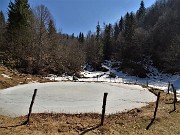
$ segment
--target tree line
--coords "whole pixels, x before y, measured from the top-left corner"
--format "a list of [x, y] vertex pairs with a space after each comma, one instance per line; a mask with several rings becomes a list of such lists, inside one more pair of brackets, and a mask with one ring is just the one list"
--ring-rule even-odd
[[136, 75], [142, 77], [146, 77], [146, 73], [149, 71], [148, 67], [152, 64], [160, 70], [160, 71], [168, 73], [180, 73], [180, 24], [180, 17], [178, 14], [180, 10], [180, 0], [158, 0], [150, 7], [145, 9], [145, 5], [143, 1], [141, 1], [139, 9], [135, 13], [131, 12], [126, 12], [125, 16], [121, 16], [120, 20], [114, 24], [104, 24], [103, 28], [100, 28], [99, 22], [97, 25], [95, 34], [89, 34], [86, 39], [87, 41], [86, 46], [90, 48], [86, 49], [88, 54], [86, 59], [88, 63], [95, 65], [95, 67], [105, 60], [112, 60], [119, 61], [122, 63], [116, 67], [120, 70], [127, 73], [132, 75]]
[[113, 60], [122, 62], [115, 68], [132, 75], [136, 75], [141, 77], [145, 77], [147, 72], [150, 61], [153, 61], [154, 65], [161, 71], [174, 73], [180, 71], [180, 17], [178, 14], [180, 10], [180, 0], [158, 0], [150, 7], [146, 9], [142, 0], [139, 8], [136, 13], [128, 12], [120, 18], [120, 20], [114, 24], [105, 24], [101, 28], [99, 21], [97, 25], [95, 34], [89, 31], [85, 37], [84, 33], [80, 32], [79, 36], [75, 37], [74, 34], [70, 35], [57, 32], [53, 18], [50, 12], [46, 6], [40, 5], [32, 9], [29, 5], [27, 0], [15, 0], [15, 2], [10, 2], [8, 8], [8, 18], [6, 22], [2, 10], [0, 13], [0, 59], [3, 64], [9, 67], [14, 68], [26, 73], [37, 74], [48, 74], [46, 73], [61, 74], [65, 73], [69, 74], [73, 74], [81, 70], [83, 65], [88, 64], [92, 66], [96, 70], [102, 70], [101, 63], [105, 60]]
[[0, 42], [0, 46], [1, 60], [6, 66], [20, 70], [22, 72], [34, 74], [39, 74], [54, 73], [58, 74], [67, 73], [71, 74], [80, 70], [85, 61], [84, 53], [82, 48], [80, 47], [78, 39], [68, 35], [57, 32], [52, 15], [46, 6], [40, 5], [32, 9], [31, 9], [29, 5], [28, 0], [15, 0], [15, 2], [10, 2], [8, 8], [8, 19], [5, 23], [5, 18], [2, 11], [0, 13], [1, 30], [0, 31], [1, 38]]

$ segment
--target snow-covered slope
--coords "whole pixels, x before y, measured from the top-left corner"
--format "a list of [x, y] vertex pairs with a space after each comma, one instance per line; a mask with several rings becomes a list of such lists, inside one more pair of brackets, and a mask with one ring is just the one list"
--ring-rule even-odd
[[[149, 66], [149, 73], [148, 73], [146, 78], [141, 78], [134, 76], [130, 76], [126, 74], [121, 71], [119, 71], [112, 67], [113, 62], [109, 61], [106, 61], [102, 66], [108, 70], [107, 72], [97, 71], [93, 71], [93, 70], [90, 66], [80, 73], [85, 77], [81, 78], [78, 78], [78, 81], [100, 81], [105, 82], [124, 83], [133, 83], [146, 85], [148, 81], [148, 85], [152, 87], [161, 89], [165, 91], [167, 91], [168, 86], [168, 82], [169, 82], [174, 85], [174, 86], [177, 91], [178, 95], [180, 95], [180, 75], [178, 74], [174, 75], [170, 74], [165, 74], [158, 71], [155, 67], [151, 66]], [[72, 80], [72, 77], [68, 76], [63, 76], [65, 77], [49, 77], [49, 79], [60, 80], [58, 81], [67, 80]], [[115, 75], [115, 78], [110, 77], [112, 73], [113, 74]], [[173, 90], [171, 89], [170, 89], [171, 91]]]
[[[85, 70], [82, 72], [80, 73], [84, 75], [84, 77], [88, 77], [84, 79], [79, 79], [82, 81], [98, 81], [115, 82], [133, 83], [142, 84], [147, 84], [147, 80], [149, 85], [150, 86], [162, 89], [163, 90], [167, 90], [168, 84], [168, 82], [172, 83], [178, 91], [179, 89], [180, 91], [180, 76], [179, 74], [175, 75], [160, 73], [155, 67], [151, 66], [149, 68], [149, 73], [146, 75], [149, 77], [145, 78], [141, 78], [134, 76], [130, 76], [124, 73], [121, 72], [123, 71], [119, 71], [113, 68], [111, 68], [112, 62], [110, 62], [110, 61], [105, 64], [101, 65], [110, 71], [105, 72], [97, 71], [93, 71], [95, 72]], [[112, 73], [116, 75], [116, 77], [115, 78], [111, 78], [108, 76]]]

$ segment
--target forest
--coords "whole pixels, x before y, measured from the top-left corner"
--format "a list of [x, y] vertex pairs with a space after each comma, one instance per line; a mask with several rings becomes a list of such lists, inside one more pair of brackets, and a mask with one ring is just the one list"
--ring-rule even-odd
[[61, 75], [65, 73], [69, 75], [75, 74], [82, 70], [82, 67], [87, 64], [92, 66], [96, 70], [103, 70], [100, 64], [107, 60], [121, 62], [114, 65], [117, 69], [129, 74], [141, 77], [145, 77], [149, 66], [152, 65], [165, 73], [180, 73], [180, 0], [157, 0], [150, 8], [145, 8], [145, 3], [141, 1], [139, 8], [136, 12], [128, 12], [123, 16], [120, 17], [118, 21], [113, 24], [104, 24], [102, 27], [97, 21], [96, 32], [89, 31], [86, 36], [81, 31], [77, 37], [74, 34], [70, 35], [57, 31], [53, 17], [48, 9], [45, 5], [40, 5], [34, 8], [31, 8], [27, 0], [15, 0], [15, 2], [10, 2], [8, 8], [8, 16], [7, 21], [2, 11], [0, 13], [0, 62], [5, 66], [19, 71], [23, 73], [41, 75], [54, 74]]

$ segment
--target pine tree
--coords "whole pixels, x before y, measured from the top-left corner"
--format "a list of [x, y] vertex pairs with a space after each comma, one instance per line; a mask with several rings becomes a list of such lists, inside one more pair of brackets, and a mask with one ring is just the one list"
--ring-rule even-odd
[[99, 41], [100, 39], [100, 32], [101, 30], [100, 25], [98, 20], [98, 23], [96, 27], [96, 41]]
[[120, 32], [120, 29], [117, 23], [115, 23], [114, 30], [114, 37], [116, 41]]
[[144, 1], [142, 0], [140, 4], [140, 7], [136, 14], [138, 20], [142, 19], [145, 15], [146, 9], [144, 5]]
[[[25, 61], [26, 61], [28, 57], [27, 55], [29, 50], [28, 46], [32, 44], [31, 41], [31, 29], [32, 29], [31, 25], [32, 17], [32, 13], [30, 7], [28, 3], [28, 0], [15, 0], [15, 2], [14, 3], [10, 2], [9, 5], [8, 13], [7, 30], [8, 48], [10, 54], [15, 61], [15, 65], [13, 66], [19, 67], [26, 67]], [[12, 66], [14, 65], [10, 65]]]
[[122, 16], [121, 17], [121, 18], [119, 22], [119, 28], [120, 32], [124, 31], [124, 20]]
[[78, 38], [78, 41], [81, 42], [81, 39], [82, 35], [80, 31]]
[[111, 54], [112, 49], [111, 44], [112, 46], [112, 25], [110, 24], [105, 26], [103, 41], [104, 43], [104, 59], [109, 59]]
[[84, 42], [84, 34], [80, 32], [79, 34], [78, 41], [82, 43]]
[[84, 34], [82, 32], [81, 39], [82, 44], [84, 41]]
[[136, 21], [135, 16], [132, 11], [130, 14], [130, 30], [131, 38], [134, 34], [134, 33], [136, 26]]
[[98, 20], [98, 23], [96, 27], [96, 39], [97, 51], [97, 55], [96, 53], [97, 57], [97, 61], [96, 59], [97, 66], [98, 64], [99, 66], [102, 61], [104, 56], [103, 49], [103, 45], [101, 35], [101, 28]]
[[129, 13], [126, 14], [125, 19], [125, 31], [124, 36], [126, 41], [131, 41], [133, 36], [136, 25], [136, 23], [135, 18], [133, 13], [131, 11], [130, 15]]
[[0, 49], [1, 51], [0, 52], [4, 50], [3, 44], [4, 42], [4, 38], [5, 40], [4, 36], [6, 29], [5, 19], [4, 15], [2, 11], [0, 11]]
[[130, 16], [128, 12], [127, 12], [125, 16], [125, 29], [124, 36], [127, 41], [129, 37], [130, 25]]

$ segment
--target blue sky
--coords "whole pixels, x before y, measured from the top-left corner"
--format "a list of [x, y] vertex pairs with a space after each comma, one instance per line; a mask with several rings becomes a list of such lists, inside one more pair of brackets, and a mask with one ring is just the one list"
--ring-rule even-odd
[[[98, 21], [100, 22], [101, 26], [102, 27], [103, 27], [103, 23], [107, 23], [105, 24], [111, 23], [113, 24], [120, 19], [120, 17], [125, 15], [125, 13], [133, 11], [137, 11], [140, 5], [141, 0], [29, 0], [29, 2], [31, 6], [31, 8], [35, 7], [38, 5], [42, 4], [48, 7], [54, 19], [56, 26], [57, 30], [66, 33], [70, 34], [75, 33], [76, 36], [80, 33], [78, 32], [83, 32], [85, 35], [90, 29], [93, 33], [94, 32]], [[6, 15], [7, 17], [7, 8], [10, 1], [10, 0], [1, 0], [0, 3], [0, 10], [2, 10]], [[148, 7], [152, 5], [157, 0], [144, 0], [145, 6], [146, 7]]]

